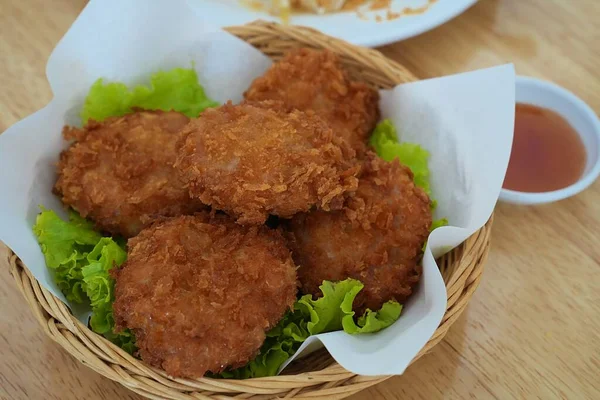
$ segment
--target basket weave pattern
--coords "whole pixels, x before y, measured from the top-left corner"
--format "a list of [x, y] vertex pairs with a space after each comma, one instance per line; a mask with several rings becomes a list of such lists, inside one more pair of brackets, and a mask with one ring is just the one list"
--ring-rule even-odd
[[[282, 376], [242, 380], [230, 380], [203, 378], [194, 380], [173, 378], [166, 375], [164, 371], [148, 366], [93, 332], [73, 317], [67, 306], [40, 285], [27, 269], [13, 253], [9, 252], [10, 271], [38, 320], [48, 335], [81, 362], [106, 377], [120, 383], [135, 392], [151, 399], [195, 400], [232, 399], [250, 399], [255, 400], [276, 398], [311, 399], [341, 399], [385, 380], [388, 376], [373, 377], [359, 376], [343, 369], [323, 350], [312, 354], [293, 364]], [[307, 28], [284, 26], [270, 23], [259, 22], [248, 25], [228, 28], [228, 31], [254, 46], [276, 61], [288, 50], [299, 47], [327, 48], [339, 55], [352, 76], [380, 88], [390, 88], [399, 83], [415, 81], [415, 77], [406, 69], [373, 50], [356, 47]], [[484, 264], [488, 256], [492, 219], [486, 225], [461, 245], [438, 260], [448, 295], [447, 309], [440, 326], [413, 362], [439, 343], [464, 310], [479, 283]]]

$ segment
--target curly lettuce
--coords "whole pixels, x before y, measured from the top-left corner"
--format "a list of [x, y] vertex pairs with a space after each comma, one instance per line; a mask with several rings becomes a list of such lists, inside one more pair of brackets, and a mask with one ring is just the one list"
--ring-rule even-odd
[[196, 72], [192, 69], [175, 68], [169, 71], [162, 71], [151, 75], [149, 86], [139, 85], [130, 90], [125, 84], [116, 82], [112, 83], [104, 83], [103, 79], [98, 79], [91, 87], [81, 112], [82, 123], [84, 124], [90, 119], [101, 121], [109, 117], [120, 116], [133, 112], [135, 107], [148, 110], [178, 111], [192, 118], [197, 117], [204, 109], [219, 105], [207, 96], [203, 88], [199, 83]]
[[[387, 161], [391, 161], [398, 158], [401, 163], [409, 167], [413, 174], [413, 178], [415, 185], [423, 189], [431, 199], [430, 176], [430, 172], [428, 164], [429, 152], [418, 144], [399, 141], [396, 128], [388, 118], [378, 123], [369, 140], [369, 145], [374, 149], [378, 156]], [[438, 227], [447, 225], [449, 221], [445, 218], [434, 220], [431, 227], [431, 231]], [[432, 198], [432, 209], [436, 209], [437, 201]]]
[[376, 127], [369, 140], [369, 145], [376, 151], [377, 155], [387, 161], [391, 161], [397, 158], [413, 172], [415, 185], [420, 186], [429, 196], [431, 194], [429, 179], [430, 172], [428, 166], [429, 152], [417, 144], [404, 142], [399, 142], [396, 129], [390, 120], [387, 119], [380, 122]]
[[381, 310], [377, 311], [367, 310], [355, 323], [354, 318], [353, 303], [357, 295], [365, 287], [360, 281], [349, 278], [343, 281], [336, 282], [324, 281], [320, 288], [322, 296], [314, 300], [310, 295], [302, 296], [297, 302], [295, 306], [307, 319], [307, 328], [310, 334], [315, 334], [340, 330], [350, 334], [373, 333], [389, 326], [399, 318], [402, 308], [400, 304], [394, 301], [389, 301], [382, 306]]
[[70, 302], [90, 304], [92, 312], [89, 325], [93, 331], [102, 335], [130, 353], [135, 351], [134, 336], [128, 331], [115, 333], [112, 306], [114, 299], [114, 281], [110, 274], [110, 270], [119, 266], [126, 260], [127, 254], [123, 247], [109, 237], [104, 237], [93, 229], [93, 224], [85, 220], [74, 212], [69, 213], [69, 221], [64, 221], [53, 211], [42, 208], [42, 212], [37, 217], [33, 229], [45, 258], [47, 266], [51, 271], [59, 288]]
[[322, 296], [314, 300], [311, 295], [303, 295], [294, 305], [293, 310], [288, 312], [280, 322], [267, 333], [267, 337], [256, 358], [243, 367], [221, 373], [218, 377], [242, 379], [271, 376], [276, 374], [283, 363], [291, 357], [309, 336], [329, 332], [342, 330], [350, 334], [357, 334], [374, 333], [389, 326], [399, 318], [402, 308], [400, 304], [394, 301], [389, 301], [382, 306], [381, 310], [377, 311], [368, 310], [355, 322], [352, 307], [355, 298], [364, 286], [360, 281], [349, 278], [343, 281], [335, 282], [324, 281], [320, 288]]

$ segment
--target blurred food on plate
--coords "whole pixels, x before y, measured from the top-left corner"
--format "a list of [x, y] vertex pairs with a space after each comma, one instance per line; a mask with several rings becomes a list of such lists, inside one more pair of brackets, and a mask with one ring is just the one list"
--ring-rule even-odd
[[[259, 0], [257, 5], [263, 5], [272, 13], [276, 15], [286, 15], [293, 10], [303, 10], [313, 12], [320, 14], [337, 11], [341, 10], [345, 3], [349, 2], [346, 0]], [[359, 2], [364, 3], [364, 0]]]

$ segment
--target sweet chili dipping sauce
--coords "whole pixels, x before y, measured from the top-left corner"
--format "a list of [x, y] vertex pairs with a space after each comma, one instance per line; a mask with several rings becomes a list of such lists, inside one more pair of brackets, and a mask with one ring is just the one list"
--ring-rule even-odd
[[564, 188], [576, 182], [583, 174], [586, 163], [586, 151], [583, 143], [579, 135], [575, 130], [562, 116], [551, 110], [531, 105], [518, 103], [516, 106], [514, 136], [507, 173], [502, 188], [524, 192], [546, 192]]

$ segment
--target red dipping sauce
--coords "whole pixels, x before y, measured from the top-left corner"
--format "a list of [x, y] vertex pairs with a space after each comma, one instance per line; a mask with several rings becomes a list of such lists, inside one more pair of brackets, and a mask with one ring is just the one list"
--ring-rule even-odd
[[587, 157], [585, 147], [578, 133], [562, 116], [551, 110], [527, 104], [518, 103], [516, 106], [514, 136], [507, 173], [502, 188], [523, 192], [545, 192], [562, 189], [578, 181], [584, 173]]

